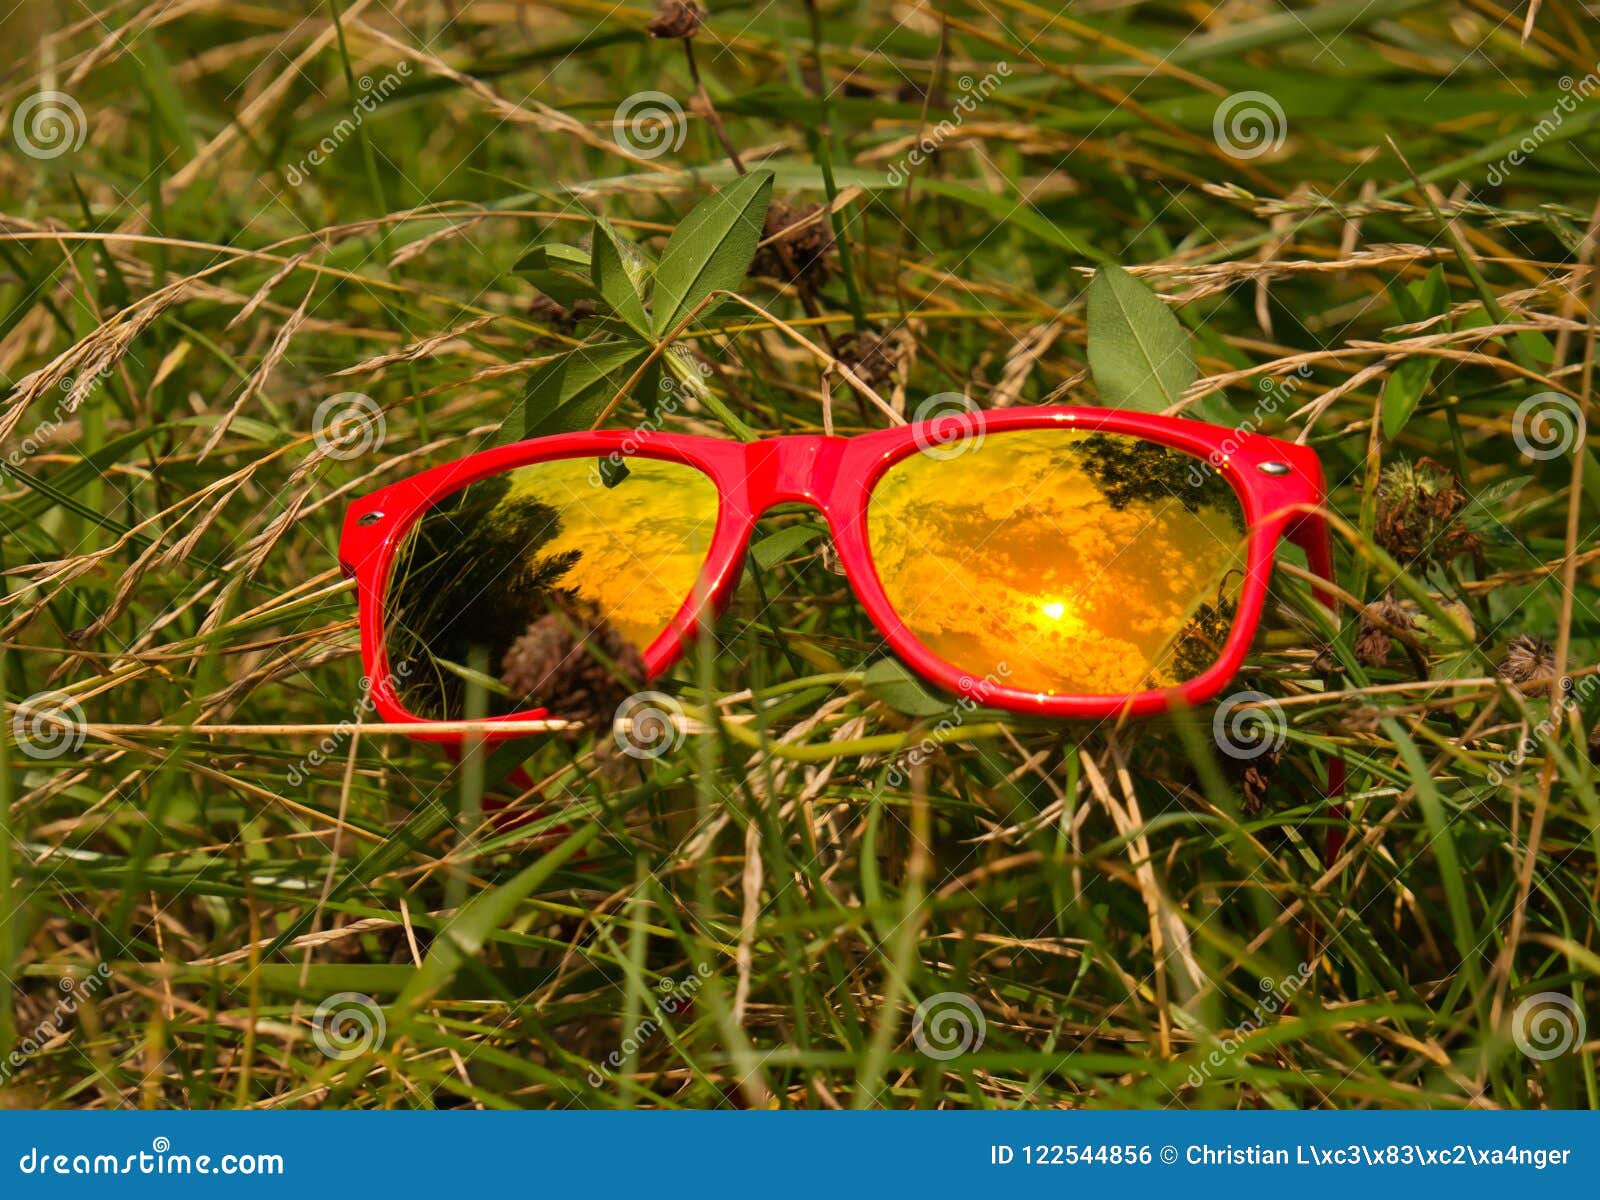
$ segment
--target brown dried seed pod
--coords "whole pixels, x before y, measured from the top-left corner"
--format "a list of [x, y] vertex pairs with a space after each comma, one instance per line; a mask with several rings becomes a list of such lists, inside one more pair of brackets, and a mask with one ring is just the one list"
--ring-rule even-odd
[[654, 38], [682, 40], [692, 38], [700, 29], [707, 17], [707, 10], [694, 0], [661, 0], [657, 14], [648, 27], [649, 35]]
[[1387, 663], [1393, 644], [1393, 635], [1410, 631], [1414, 625], [1412, 617], [1391, 595], [1363, 608], [1355, 649], [1358, 659], [1368, 667], [1381, 667]]
[[1338, 669], [1338, 660], [1331, 646], [1326, 644], [1321, 644], [1312, 665], [1312, 673], [1320, 678], [1328, 679], [1335, 675]]
[[1526, 634], [1519, 634], [1508, 643], [1501, 665], [1501, 673], [1512, 682], [1520, 687], [1534, 687], [1542, 684], [1548, 686], [1555, 669], [1554, 649], [1545, 639]]
[[1370, 667], [1378, 667], [1386, 665], [1393, 642], [1382, 628], [1363, 622], [1355, 644], [1355, 652], [1359, 661], [1364, 665]]
[[1261, 813], [1282, 755], [1279, 751], [1267, 751], [1256, 758], [1248, 761], [1244, 766], [1239, 779], [1239, 784], [1246, 814], [1253, 816]]
[[591, 607], [572, 602], [531, 623], [506, 652], [501, 661], [501, 680], [521, 703], [546, 707], [554, 718], [576, 722], [576, 728], [600, 729], [608, 726], [619, 704], [640, 687], [647, 673], [635, 647]]
[[916, 340], [907, 330], [900, 328], [883, 334], [869, 330], [842, 340], [838, 345], [837, 353], [840, 360], [852, 368], [859, 377], [874, 388], [896, 378], [903, 364], [908, 360]]
[[1397, 462], [1384, 469], [1378, 485], [1378, 510], [1374, 536], [1381, 547], [1404, 564], [1443, 564], [1477, 549], [1481, 541], [1460, 521], [1469, 499], [1452, 473], [1431, 459], [1421, 458], [1414, 463]]
[[765, 243], [756, 256], [752, 268], [754, 274], [779, 278], [791, 283], [804, 283], [814, 286], [826, 280], [833, 270], [834, 237], [825, 205], [793, 206], [780, 199], [771, 204], [765, 221], [762, 238]]

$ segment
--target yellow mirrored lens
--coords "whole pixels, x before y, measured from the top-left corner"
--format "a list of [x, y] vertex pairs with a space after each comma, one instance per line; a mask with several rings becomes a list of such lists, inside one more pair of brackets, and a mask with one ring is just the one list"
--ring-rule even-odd
[[1197, 458], [1134, 437], [1054, 428], [994, 432], [903, 459], [891, 466], [871, 493], [867, 535], [877, 573], [895, 613], [927, 649], [962, 671], [1012, 688], [1048, 694], [1117, 695], [1178, 684], [1196, 676], [1215, 662], [1231, 629], [1245, 566], [1245, 523], [1233, 488]]
[[719, 512], [716, 487], [708, 477], [688, 465], [641, 458], [627, 459], [624, 473], [608, 460], [583, 458], [533, 464], [479, 481], [444, 499], [412, 526], [397, 553], [385, 599], [385, 636], [392, 677], [403, 705], [415, 715], [436, 719], [461, 719], [467, 686], [474, 679], [490, 693], [489, 712], [511, 712], [559, 702], [601, 672], [642, 682], [640, 656], [690, 596], [706, 558]]

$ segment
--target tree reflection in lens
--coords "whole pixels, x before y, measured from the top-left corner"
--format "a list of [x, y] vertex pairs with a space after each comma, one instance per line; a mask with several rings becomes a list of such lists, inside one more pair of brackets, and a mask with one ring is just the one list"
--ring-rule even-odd
[[[385, 646], [403, 705], [414, 715], [434, 719], [459, 719], [469, 679], [491, 693], [490, 712], [501, 714], [541, 707], [576, 720], [599, 715], [608, 677], [627, 694], [643, 681], [642, 654], [690, 595], [708, 549], [717, 518], [716, 487], [701, 472], [683, 464], [631, 458], [625, 472], [602, 472], [593, 458], [532, 464], [469, 485], [440, 502], [415, 523], [398, 549], [385, 599]], [[493, 678], [475, 676], [466, 667], [474, 647], [484, 647]]]

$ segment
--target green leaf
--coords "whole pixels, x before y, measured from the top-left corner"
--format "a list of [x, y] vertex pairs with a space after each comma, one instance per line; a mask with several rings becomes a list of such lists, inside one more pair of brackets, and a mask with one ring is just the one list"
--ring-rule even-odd
[[580, 248], [557, 243], [550, 243], [535, 246], [515, 264], [513, 272], [524, 277], [536, 287], [557, 302], [569, 307], [578, 300], [598, 298], [599, 294], [590, 278], [592, 267], [590, 254]]
[[658, 337], [674, 327], [716, 290], [733, 290], [743, 282], [760, 239], [774, 181], [771, 171], [751, 172], [698, 204], [673, 233], [663, 252], [655, 278], [653, 331]]
[[924, 717], [954, 712], [954, 702], [938, 696], [928, 690], [898, 659], [886, 658], [872, 663], [863, 674], [863, 685], [870, 694], [890, 707], [908, 715]]
[[1099, 268], [1087, 292], [1088, 362], [1102, 401], [1105, 406], [1155, 412], [1175, 404], [1197, 375], [1189, 339], [1175, 315], [1150, 288], [1119, 267], [1110, 265]]
[[614, 239], [614, 244], [621, 256], [623, 268], [638, 294], [647, 298], [657, 263], [647, 250], [619, 232], [608, 226], [608, 231]]
[[7, 499], [7, 515], [10, 520], [36, 522], [56, 504], [58, 495], [75, 495], [92, 480], [104, 477], [109, 467], [142, 443], [184, 426], [198, 424], [194, 418], [139, 428], [132, 432], [113, 439], [73, 464], [52, 473], [50, 478], [51, 492], [42, 491], [31, 477], [21, 472], [14, 472], [12, 480], [23, 485], [29, 493]]
[[594, 232], [591, 267], [591, 280], [597, 291], [623, 321], [636, 332], [647, 338], [651, 335], [650, 322], [643, 300], [643, 286], [648, 277], [648, 266], [638, 270], [643, 261], [631, 243], [626, 242], [608, 222], [597, 218]]
[[827, 528], [814, 523], [802, 523], [785, 527], [753, 544], [750, 551], [751, 558], [760, 569], [768, 570], [799, 553], [813, 542], [827, 535]]
[[1443, 265], [1437, 263], [1422, 280], [1411, 285], [1418, 300], [1419, 306], [1425, 316], [1439, 316], [1448, 311], [1449, 303], [1448, 286]]
[[1422, 279], [1403, 285], [1398, 278], [1387, 283], [1387, 289], [1404, 323], [1416, 323], [1429, 317], [1442, 315], [1448, 308], [1448, 290], [1442, 263], [1437, 265]]
[[1387, 379], [1382, 396], [1382, 423], [1384, 436], [1391, 440], [1395, 438], [1412, 415], [1427, 388], [1439, 360], [1431, 355], [1411, 358], [1399, 364]]
[[1409, 324], [1423, 319], [1423, 314], [1417, 299], [1417, 293], [1410, 285], [1405, 285], [1397, 278], [1387, 284], [1386, 289], [1399, 314], [1402, 323]]
[[1473, 498], [1477, 505], [1491, 510], [1502, 501], [1508, 499], [1534, 479], [1533, 475], [1523, 474], [1510, 477], [1486, 486], [1477, 492]]
[[651, 350], [649, 344], [631, 339], [581, 346], [536, 369], [530, 377], [519, 411], [508, 424], [526, 438], [589, 428]]
[[600, 459], [598, 463], [598, 471], [604, 487], [609, 490], [625, 480], [630, 472], [625, 460], [608, 456]]
[[1531, 361], [1538, 366], [1547, 368], [1554, 362], [1555, 354], [1554, 345], [1546, 335], [1536, 330], [1526, 330], [1515, 333], [1518, 344]]
[[532, 247], [518, 261], [513, 269], [515, 273], [522, 274], [537, 270], [560, 270], [580, 275], [588, 270], [591, 256], [585, 249], [561, 243], [541, 243]]
[[457, 676], [470, 685], [482, 688], [492, 694], [507, 697], [513, 697], [512, 690], [496, 678], [476, 670], [464, 664], [456, 663], [441, 657], [430, 657], [430, 664]]
[[[1431, 355], [1420, 355], [1403, 361], [1389, 376], [1385, 384], [1382, 400], [1382, 423], [1384, 436], [1391, 440], [1396, 437], [1416, 409], [1435, 372], [1439, 359]], [[1390, 287], [1391, 295], [1404, 320], [1411, 323], [1442, 315], [1449, 310], [1449, 295], [1442, 264], [1434, 267], [1424, 279], [1403, 287]]]

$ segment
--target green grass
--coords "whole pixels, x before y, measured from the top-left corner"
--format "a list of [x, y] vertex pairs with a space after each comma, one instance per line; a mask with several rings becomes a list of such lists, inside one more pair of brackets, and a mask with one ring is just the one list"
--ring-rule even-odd
[[[1547, 1059], [1518, 1049], [1555, 992], [1597, 1020], [1596, 773], [1586, 748], [1600, 650], [1600, 466], [1589, 452], [1530, 456], [1519, 404], [1548, 391], [1593, 419], [1593, 280], [1597, 38], [1583, 5], [1546, 0], [1525, 43], [1522, 8], [1407, 2], [1088, 5], [819, 3], [716, 3], [689, 62], [681, 43], [647, 37], [647, 5], [533, 4], [25, 6], [2, 21], [10, 68], [0, 84], [1, 678], [8, 711], [0, 785], [0, 976], [6, 981], [0, 1104], [63, 1107], [1597, 1106], [1594, 1034]], [[535, 789], [519, 796], [503, 753], [458, 768], [423, 743], [366, 731], [353, 592], [335, 562], [343, 511], [355, 496], [492, 442], [546, 362], [587, 337], [513, 270], [536, 242], [586, 246], [595, 216], [655, 256], [694, 205], [736, 177], [727, 146], [793, 211], [832, 201], [828, 274], [790, 286], [784, 256], [765, 251], [739, 295], [668, 331], [689, 398], [665, 426], [723, 436], [874, 429], [934, 394], [967, 391], [980, 405], [1093, 402], [1084, 303], [1095, 267], [1120, 263], [1166, 297], [1189, 333], [1200, 375], [1180, 404], [1315, 446], [1329, 474], [1342, 603], [1330, 622], [1287, 553], [1266, 629], [1237, 685], [1275, 698], [1286, 743], [1252, 769], [1216, 751], [1210, 710], [1157, 721], [1052, 726], [979, 710], [898, 760], [957, 710], [899, 672], [831, 561], [813, 512], [770, 514], [733, 607], [667, 681], [698, 730], [653, 761], [608, 753], [609, 732], [522, 744]], [[660, 90], [689, 112], [681, 145], [653, 159], [618, 149], [612, 113], [636, 91]], [[1220, 148], [1212, 122], [1230, 94], [1264, 92], [1283, 112], [1282, 143], [1250, 158]], [[353, 458], [325, 456], [313, 436], [319, 403], [357, 391], [382, 408], [382, 439]], [[638, 427], [651, 372], [596, 393], [557, 423]], [[41, 90], [70, 96], [64, 152], [27, 154], [15, 119]], [[982, 1043], [948, 1059], [919, 1048], [913, 1010], [950, 992], [924, 1043], [982, 1021]], [[1416, 626], [1380, 661], [1367, 604], [1400, 601]], [[27, 753], [64, 732], [15, 707], [46, 692], [74, 721], [67, 754]], [[1319, 796], [1330, 755], [1349, 764], [1348, 822]], [[536, 815], [513, 829], [480, 815], [496, 799]], [[1421, 458], [1424, 476], [1432, 518], [1401, 502]], [[1550, 718], [1551, 679], [1566, 674], [1580, 702]], [[1523, 635], [1550, 651], [1524, 677]], [[367, 1024], [329, 1023], [330, 997]], [[1402, 567], [1407, 538], [1432, 551]]]

